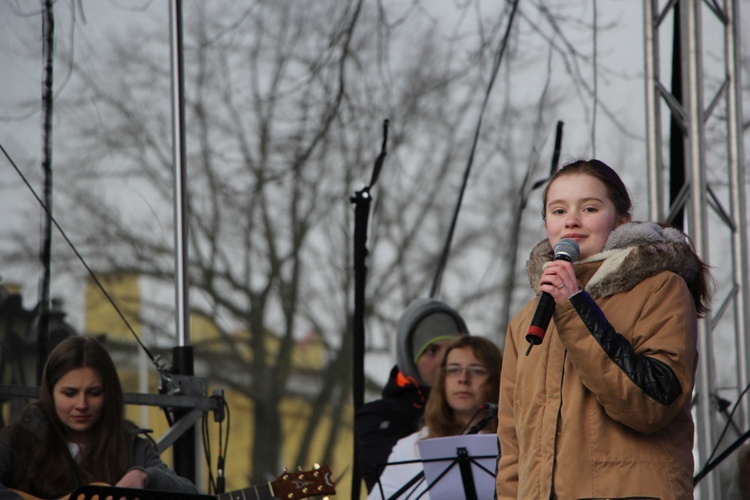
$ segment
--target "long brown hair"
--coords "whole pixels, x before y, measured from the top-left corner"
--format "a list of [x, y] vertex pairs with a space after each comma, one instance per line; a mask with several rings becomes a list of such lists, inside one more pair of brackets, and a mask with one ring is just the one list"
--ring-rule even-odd
[[[448, 404], [445, 394], [445, 370], [448, 354], [454, 349], [470, 347], [474, 355], [489, 372], [485, 389], [485, 402], [497, 404], [499, 397], [500, 374], [502, 363], [502, 355], [496, 344], [484, 337], [467, 335], [459, 337], [448, 345], [441, 363], [438, 378], [429, 396], [425, 410], [425, 424], [428, 428], [430, 437], [442, 437], [456, 435], [462, 431], [465, 424], [457, 419], [453, 410]], [[497, 420], [493, 419], [486, 429], [492, 430], [496, 429]]]
[[[101, 480], [114, 485], [130, 467], [131, 459], [125, 429], [123, 393], [115, 366], [103, 345], [93, 337], [72, 337], [64, 340], [51, 352], [44, 369], [39, 400], [23, 413], [27, 414], [36, 407], [43, 412], [48, 424], [46, 436], [40, 436], [26, 427], [21, 420], [8, 428], [12, 452], [10, 485], [28, 482], [29, 477], [33, 477], [33, 494], [46, 497], [58, 497], [66, 494], [79, 485]], [[54, 399], [54, 387], [63, 376], [73, 369], [90, 368], [98, 374], [102, 381], [104, 396], [103, 412], [101, 418], [92, 428], [93, 439], [82, 448], [79, 464], [72, 458], [67, 442], [76, 442], [57, 416]]]

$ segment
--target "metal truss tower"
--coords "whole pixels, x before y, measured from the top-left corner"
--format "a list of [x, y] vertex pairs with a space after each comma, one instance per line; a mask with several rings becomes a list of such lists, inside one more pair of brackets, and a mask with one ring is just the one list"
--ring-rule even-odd
[[[697, 251], [710, 266], [716, 280], [711, 312], [699, 322], [699, 363], [694, 397], [697, 455], [696, 469], [701, 469], [712, 454], [713, 458], [750, 426], [750, 395], [740, 398], [749, 381], [748, 364], [750, 357], [746, 335], [750, 310], [748, 303], [748, 251], [745, 195], [746, 183], [742, 137], [739, 0], [645, 0], [644, 20], [647, 134], [650, 220], [673, 222], [679, 213], [684, 213], [685, 229], [694, 242]], [[679, 31], [680, 96], [661, 83], [659, 33], [673, 28]], [[681, 132], [683, 165], [665, 165], [665, 133], [661, 118], [662, 110], [679, 126], [671, 130]], [[697, 485], [696, 494], [701, 500], [721, 498], [721, 480], [712, 472]], [[729, 417], [722, 400], [740, 401], [732, 421], [734, 432], [727, 432], [726, 442], [716, 444]], [[676, 167], [684, 178], [682, 189], [667, 200], [664, 176], [673, 175]], [[704, 60], [717, 70], [704, 73]], [[664, 23], [668, 17], [674, 24]]]

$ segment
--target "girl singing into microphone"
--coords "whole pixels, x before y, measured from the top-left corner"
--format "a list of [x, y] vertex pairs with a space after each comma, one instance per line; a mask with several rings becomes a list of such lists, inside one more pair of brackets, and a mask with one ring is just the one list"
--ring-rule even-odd
[[[499, 499], [693, 498], [693, 423], [690, 406], [697, 360], [697, 318], [707, 310], [710, 275], [683, 232], [654, 223], [631, 222], [632, 199], [616, 172], [599, 160], [574, 161], [554, 174], [543, 193], [543, 216], [547, 237], [532, 252], [527, 266], [531, 283], [538, 293], [545, 292], [554, 298], [555, 311], [543, 342], [526, 355], [527, 343], [525, 336], [538, 301], [534, 297], [512, 320], [506, 336], [500, 398], [498, 434], [502, 452], [498, 467], [497, 494]], [[574, 239], [581, 251], [576, 261], [554, 260], [552, 248], [563, 238]]]

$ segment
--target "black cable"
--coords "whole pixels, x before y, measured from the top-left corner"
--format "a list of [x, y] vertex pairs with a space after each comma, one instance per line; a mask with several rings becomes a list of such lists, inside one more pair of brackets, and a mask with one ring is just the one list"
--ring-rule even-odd
[[715, 396], [719, 413], [723, 414], [727, 419], [726, 425], [730, 425], [737, 435], [740, 435], [742, 432], [736, 423], [732, 419], [732, 414], [726, 411], [731, 406], [731, 401], [724, 399], [718, 395]]
[[[226, 457], [229, 439], [230, 419], [230, 411], [227, 401], [222, 397], [222, 405], [220, 410], [217, 410], [217, 415], [214, 420], [219, 422], [218, 441], [219, 447], [217, 461], [217, 473], [215, 477], [212, 468], [211, 442], [208, 424], [208, 420], [204, 417], [202, 420], [202, 438], [204, 454], [207, 466], [209, 494], [220, 494], [225, 492], [225, 471]], [[225, 417], [227, 421], [226, 432], [224, 432], [223, 421]]]
[[58, 223], [44, 202], [39, 196], [0, 142], [0, 149], [41, 206], [50, 220], [58, 230], [71, 249], [84, 267], [94, 282], [101, 291], [120, 317], [139, 345], [144, 351], [152, 362], [162, 377], [168, 384], [173, 386], [174, 384], [171, 374], [159, 355], [154, 356], [141, 340], [128, 320], [90, 267], [69, 238], [66, 233]]
[[224, 435], [224, 442], [222, 446], [221, 440], [223, 429], [223, 424], [222, 426], [223, 419], [219, 421], [219, 443], [220, 445], [218, 454], [217, 469], [217, 483], [215, 493], [220, 494], [225, 492], [225, 465], [229, 440], [230, 420], [230, 411], [226, 400], [223, 400], [223, 406], [227, 422], [226, 431]]
[[694, 476], [693, 483], [694, 487], [710, 472], [739, 447], [750, 437], [750, 430], [749, 430], [743, 434], [717, 457], [714, 461], [708, 462], [704, 468], [699, 473]]
[[208, 478], [208, 493], [212, 494], [216, 491], [216, 487], [211, 466], [210, 436], [208, 430], [208, 422], [205, 416], [202, 420], [201, 431], [202, 429], [202, 438], [204, 454], [207, 466]]
[[512, 5], [511, 12], [506, 30], [494, 58], [490, 79], [486, 89], [478, 120], [475, 128], [474, 135], [459, 195], [438, 268], [431, 289], [429, 297], [433, 298], [437, 296], [441, 285], [443, 273], [446, 266], [456, 224], [464, 193], [466, 189], [478, 142], [484, 115], [488, 104], [490, 95], [498, 74], [503, 55], [509, 39], [519, 1], [515, 0]]

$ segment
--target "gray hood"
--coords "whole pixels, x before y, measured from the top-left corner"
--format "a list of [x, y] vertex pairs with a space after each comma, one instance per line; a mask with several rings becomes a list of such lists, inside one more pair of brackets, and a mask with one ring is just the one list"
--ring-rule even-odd
[[469, 333], [468, 328], [463, 318], [452, 308], [446, 304], [436, 299], [422, 298], [414, 301], [410, 304], [399, 319], [397, 326], [397, 364], [399, 369], [404, 375], [412, 377], [422, 386], [428, 385], [421, 379], [414, 360], [420, 349], [432, 339], [437, 339], [448, 336], [452, 337]]

